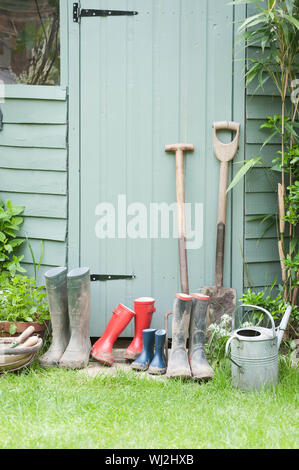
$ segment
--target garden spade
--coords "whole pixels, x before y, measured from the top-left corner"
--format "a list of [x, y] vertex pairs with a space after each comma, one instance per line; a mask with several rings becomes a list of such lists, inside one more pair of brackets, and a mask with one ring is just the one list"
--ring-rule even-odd
[[[200, 291], [204, 294], [210, 296], [209, 313], [209, 323], [218, 323], [221, 317], [225, 313], [231, 315], [235, 308], [236, 304], [236, 289], [223, 287], [223, 275], [224, 259], [225, 237], [226, 211], [226, 195], [228, 180], [228, 173], [229, 163], [236, 155], [238, 148], [240, 129], [240, 124], [235, 122], [224, 122], [216, 122], [213, 126], [214, 129], [213, 142], [214, 151], [215, 155], [220, 162], [220, 175], [219, 184], [218, 207], [217, 230], [216, 255], [215, 280], [215, 286], [211, 287], [203, 287]], [[218, 139], [217, 134], [218, 130], [236, 131], [236, 134], [232, 142], [225, 144]]]

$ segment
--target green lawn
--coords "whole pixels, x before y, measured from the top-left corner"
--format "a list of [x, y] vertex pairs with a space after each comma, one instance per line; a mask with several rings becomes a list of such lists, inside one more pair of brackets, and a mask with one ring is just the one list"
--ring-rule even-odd
[[265, 449], [286, 448], [291, 449], [298, 448], [298, 370], [289, 367], [286, 362], [280, 360], [280, 383], [275, 390], [245, 393], [232, 388], [230, 380], [230, 366], [226, 361], [217, 369], [213, 381], [200, 385], [196, 383], [176, 380], [158, 380], [142, 378], [135, 371], [121, 372], [115, 376], [91, 378], [77, 371], [67, 371], [59, 369], [43, 370], [36, 364], [18, 374], [12, 373], [0, 376], [0, 449], [64, 449], [117, 448], [140, 449], [144, 448], [235, 449], [254, 448]]

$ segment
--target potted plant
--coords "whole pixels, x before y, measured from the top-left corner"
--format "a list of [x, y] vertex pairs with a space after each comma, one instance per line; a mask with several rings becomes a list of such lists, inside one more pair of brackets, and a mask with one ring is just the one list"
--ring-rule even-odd
[[11, 278], [6, 272], [2, 272], [0, 276], [0, 336], [17, 336], [29, 326], [33, 324], [36, 332], [43, 336], [50, 318], [48, 304], [46, 300], [47, 295], [44, 286], [37, 286], [35, 278], [22, 275], [17, 275]]

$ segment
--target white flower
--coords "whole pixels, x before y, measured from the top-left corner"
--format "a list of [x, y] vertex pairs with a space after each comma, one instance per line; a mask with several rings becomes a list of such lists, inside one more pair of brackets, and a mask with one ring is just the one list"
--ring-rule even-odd
[[216, 329], [215, 328], [218, 326], [214, 323], [213, 323], [209, 325], [208, 330], [208, 331], [212, 331]]
[[228, 333], [226, 329], [222, 328], [221, 328], [219, 332], [220, 336], [223, 337], [228, 335]]

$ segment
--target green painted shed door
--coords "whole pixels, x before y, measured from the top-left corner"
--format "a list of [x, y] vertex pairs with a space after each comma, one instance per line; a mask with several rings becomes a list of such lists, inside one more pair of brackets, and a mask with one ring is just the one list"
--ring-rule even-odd
[[[80, 23], [81, 144], [80, 247], [80, 264], [89, 266], [92, 274], [135, 275], [134, 279], [109, 280], [105, 282], [92, 282], [91, 336], [102, 335], [114, 308], [121, 302], [133, 309], [134, 299], [140, 296], [150, 296], [156, 299], [156, 312], [151, 323], [154, 328], [163, 328], [164, 313], [172, 307], [174, 293], [180, 290], [177, 239], [173, 237], [173, 220], [170, 210], [169, 238], [166, 226], [156, 228], [155, 219], [156, 203], [168, 207], [176, 201], [175, 156], [164, 151], [165, 144], [185, 142], [194, 144], [195, 151], [185, 156], [185, 190], [186, 202], [191, 203], [191, 210], [194, 247], [188, 250], [190, 292], [198, 291], [202, 285], [214, 285], [214, 274], [219, 166], [212, 149], [212, 121], [232, 119], [232, 11], [225, 0], [108, 0], [81, 0], [81, 9], [138, 10], [137, 16], [83, 17]], [[230, 257], [231, 233], [227, 230], [226, 249], [225, 286], [230, 284]], [[123, 331], [123, 336], [134, 336], [134, 325], [134, 321]], [[228, 203], [228, 224], [231, 209]]]

